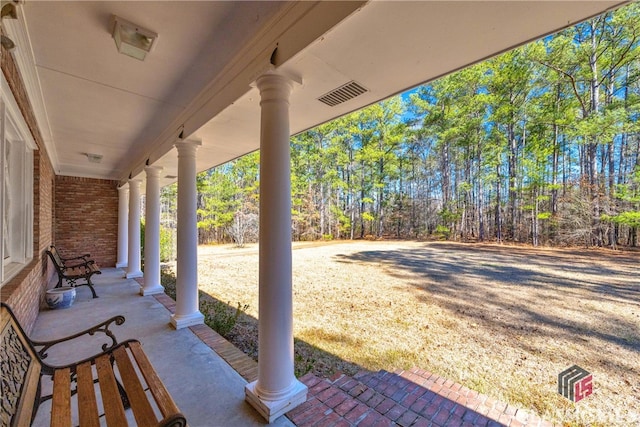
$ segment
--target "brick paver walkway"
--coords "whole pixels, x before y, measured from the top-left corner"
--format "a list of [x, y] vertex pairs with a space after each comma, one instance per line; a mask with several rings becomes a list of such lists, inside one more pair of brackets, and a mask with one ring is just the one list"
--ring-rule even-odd
[[503, 403], [422, 369], [415, 368], [409, 371], [398, 370], [393, 373], [382, 371], [376, 373], [362, 372], [352, 377], [341, 375], [333, 379], [321, 379], [309, 373], [300, 379], [309, 387], [308, 401], [290, 412], [286, 415], [299, 427], [316, 426], [347, 427], [351, 426], [366, 427], [400, 426], [404, 427], [441, 426], [550, 426], [553, 425], [528, 412]]
[[[400, 370], [393, 372], [381, 371], [376, 373], [363, 371], [354, 376], [338, 375], [331, 379], [320, 378], [310, 373], [299, 379], [309, 387], [307, 401], [285, 415], [299, 427], [382, 427], [393, 426], [410, 427], [508, 426], [547, 427], [553, 425], [528, 412], [503, 403], [422, 369], [415, 368], [409, 371]], [[198, 325], [189, 327], [204, 343], [208, 345], [249, 382], [257, 380], [257, 363], [242, 352], [206, 325]], [[175, 309], [175, 302], [165, 294], [154, 295], [172, 313]], [[144, 279], [137, 279], [142, 285]]]

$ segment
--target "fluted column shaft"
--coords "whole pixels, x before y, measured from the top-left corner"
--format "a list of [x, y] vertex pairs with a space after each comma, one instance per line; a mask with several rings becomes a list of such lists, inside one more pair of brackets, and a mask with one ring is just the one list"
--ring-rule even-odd
[[163, 167], [151, 166], [145, 167], [146, 179], [145, 220], [145, 233], [144, 258], [145, 262], [144, 275], [144, 284], [140, 290], [141, 295], [149, 295], [163, 293], [164, 289], [160, 281], [160, 175]]
[[294, 369], [292, 287], [291, 219], [289, 99], [293, 83], [286, 77], [275, 74], [266, 74], [256, 79], [261, 98], [260, 174], [259, 287], [259, 341], [258, 380], [246, 386], [247, 400], [270, 422], [306, 400], [307, 387], [295, 378]]
[[117, 255], [116, 268], [122, 268], [127, 267], [128, 263], [128, 216], [129, 194], [129, 189], [126, 183], [125, 185], [118, 187], [119, 200], [118, 209], [118, 232]]
[[197, 249], [198, 239], [196, 210], [197, 206], [196, 171], [196, 151], [200, 143], [192, 141], [183, 141], [175, 144], [178, 151], [177, 239], [176, 300], [176, 309], [170, 323], [177, 329], [203, 323], [205, 318], [199, 310], [199, 303], [197, 277]]
[[128, 243], [128, 263], [127, 267], [126, 278], [131, 278], [142, 277], [141, 264], [141, 255], [140, 240], [141, 236], [140, 225], [140, 188], [141, 180], [129, 179], [129, 198]]

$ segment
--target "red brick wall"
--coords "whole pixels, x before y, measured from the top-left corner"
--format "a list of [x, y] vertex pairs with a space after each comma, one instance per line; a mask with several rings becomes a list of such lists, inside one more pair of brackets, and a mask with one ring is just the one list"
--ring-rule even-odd
[[116, 181], [64, 176], [57, 176], [55, 184], [55, 245], [63, 256], [75, 256], [87, 253], [102, 267], [115, 267], [117, 254], [118, 193]]
[[54, 186], [54, 172], [40, 133], [21, 78], [11, 54], [3, 48], [0, 55], [2, 71], [16, 100], [24, 118], [39, 149], [34, 152], [34, 219], [33, 228], [34, 232], [33, 259], [20, 273], [0, 289], [0, 299], [10, 305], [26, 331], [31, 332], [40, 307], [44, 299], [44, 294], [53, 271], [44, 260], [44, 252], [53, 239], [53, 208]]
[[5, 77], [36, 143], [39, 149], [34, 152], [34, 231], [33, 260], [23, 268], [21, 272], [0, 289], [0, 300], [10, 305], [27, 333], [31, 332], [39, 311], [44, 303], [44, 294], [54, 273], [53, 267], [46, 261], [45, 250], [52, 244], [56, 244], [63, 254], [67, 253], [90, 252], [102, 267], [114, 266], [116, 261], [117, 235], [118, 194], [115, 181], [110, 181], [80, 178], [56, 177], [22, 80], [12, 55], [1, 47], [0, 60], [2, 72]]

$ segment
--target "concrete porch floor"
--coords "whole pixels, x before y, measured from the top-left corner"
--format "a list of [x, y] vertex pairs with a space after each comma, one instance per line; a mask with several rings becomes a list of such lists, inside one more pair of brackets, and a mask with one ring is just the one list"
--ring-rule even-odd
[[[49, 340], [69, 335], [87, 328], [116, 315], [123, 315], [127, 321], [121, 326], [112, 325], [111, 329], [119, 341], [130, 339], [138, 339], [166, 387], [192, 427], [203, 426], [261, 426], [267, 424], [256, 411], [244, 401], [244, 386], [248, 382], [204, 342], [189, 328], [174, 330], [169, 324], [171, 312], [153, 296], [139, 296], [140, 285], [134, 279], [124, 279], [121, 269], [106, 269], [92, 280], [99, 298], [93, 299], [89, 288], [85, 286], [78, 287], [76, 300], [72, 307], [58, 310], [42, 309], [30, 337], [35, 340]], [[105, 340], [75, 339], [70, 345], [61, 345], [52, 349], [47, 361], [53, 364], [76, 361], [96, 353]], [[33, 426], [47, 426], [51, 406], [49, 401], [41, 404]], [[271, 425], [282, 426], [294, 426], [284, 415]], [[43, 395], [47, 393], [49, 384], [43, 384]]]

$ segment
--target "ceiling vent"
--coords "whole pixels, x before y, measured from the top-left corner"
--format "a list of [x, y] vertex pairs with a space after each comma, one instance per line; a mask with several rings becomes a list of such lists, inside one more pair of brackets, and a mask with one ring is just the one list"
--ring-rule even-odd
[[354, 81], [352, 81], [346, 84], [345, 84], [338, 88], [333, 90], [317, 99], [327, 105], [332, 107], [338, 105], [356, 97], [368, 91], [368, 90], [359, 84]]

